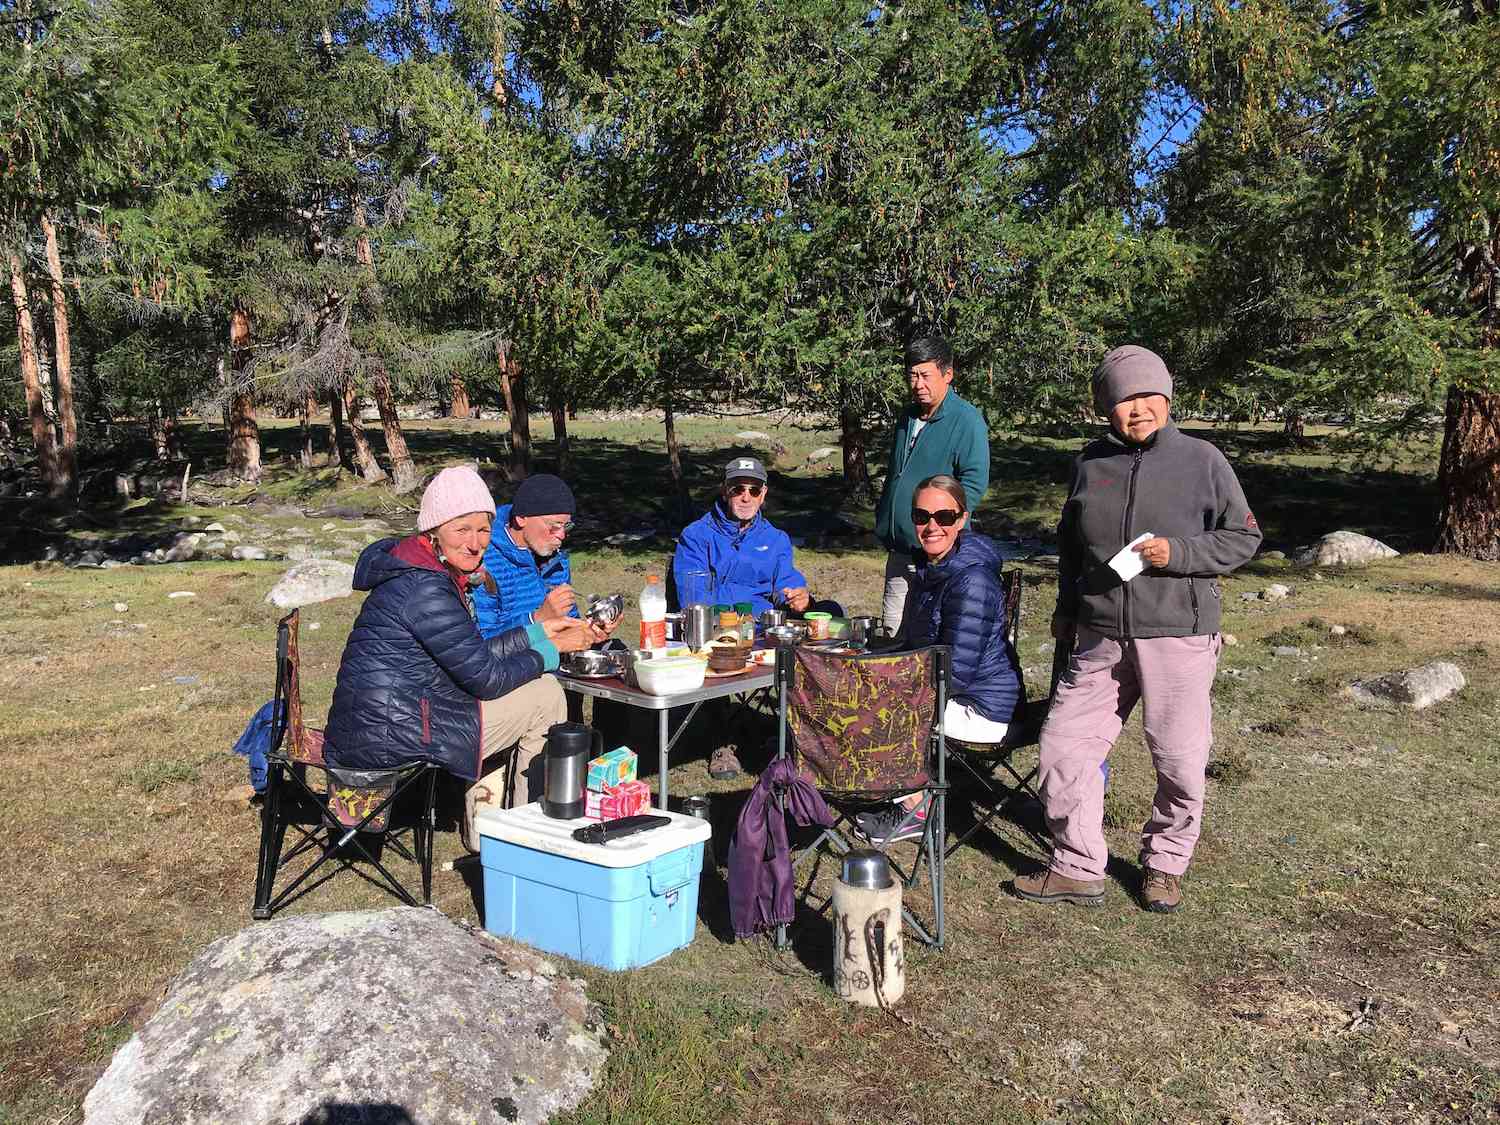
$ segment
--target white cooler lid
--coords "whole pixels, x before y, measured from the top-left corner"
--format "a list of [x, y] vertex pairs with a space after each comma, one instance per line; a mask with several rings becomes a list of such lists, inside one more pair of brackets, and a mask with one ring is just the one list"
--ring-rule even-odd
[[604, 845], [585, 844], [572, 838], [574, 829], [601, 822], [586, 817], [566, 820], [546, 817], [537, 801], [519, 808], [483, 810], [475, 816], [475, 825], [481, 835], [551, 854], [610, 868], [634, 867], [689, 845], [706, 841], [711, 837], [711, 825], [705, 820], [651, 808], [649, 814], [668, 816], [673, 823], [638, 833]]

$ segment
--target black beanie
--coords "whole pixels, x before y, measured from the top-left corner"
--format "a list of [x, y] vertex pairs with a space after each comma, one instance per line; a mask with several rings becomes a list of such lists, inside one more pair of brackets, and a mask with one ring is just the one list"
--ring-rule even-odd
[[538, 474], [527, 477], [516, 489], [512, 502], [511, 515], [523, 517], [562, 514], [571, 515], [576, 514], [576, 501], [570, 488], [560, 477], [550, 474]]

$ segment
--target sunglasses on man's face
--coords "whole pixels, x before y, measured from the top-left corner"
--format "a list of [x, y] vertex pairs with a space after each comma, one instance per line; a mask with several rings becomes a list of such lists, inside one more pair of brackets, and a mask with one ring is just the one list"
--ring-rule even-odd
[[911, 513], [914, 526], [919, 527], [926, 525], [929, 521], [936, 522], [940, 527], [949, 528], [955, 525], [964, 514], [957, 509], [946, 509], [930, 512], [921, 508], [913, 508]]
[[752, 497], [757, 498], [761, 496], [763, 489], [763, 485], [756, 483], [737, 483], [729, 487], [729, 492], [731, 496], [738, 496], [747, 494]]

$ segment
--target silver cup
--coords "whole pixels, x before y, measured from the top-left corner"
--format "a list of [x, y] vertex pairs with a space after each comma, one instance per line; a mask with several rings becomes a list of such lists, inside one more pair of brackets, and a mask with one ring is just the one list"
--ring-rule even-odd
[[682, 639], [685, 644], [696, 651], [702, 649], [714, 636], [714, 625], [711, 606], [703, 603], [692, 603], [682, 609]]

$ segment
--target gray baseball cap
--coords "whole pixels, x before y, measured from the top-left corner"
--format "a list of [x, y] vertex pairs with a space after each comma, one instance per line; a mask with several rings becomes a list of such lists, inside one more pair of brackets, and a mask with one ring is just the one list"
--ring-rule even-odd
[[757, 459], [749, 457], [741, 457], [733, 460], [727, 464], [725, 468], [724, 479], [726, 483], [734, 479], [752, 479], [767, 483], [768, 477], [762, 462]]

